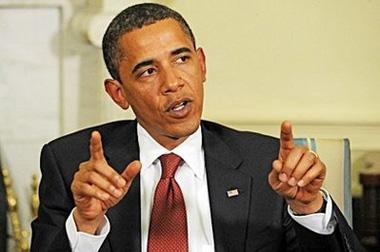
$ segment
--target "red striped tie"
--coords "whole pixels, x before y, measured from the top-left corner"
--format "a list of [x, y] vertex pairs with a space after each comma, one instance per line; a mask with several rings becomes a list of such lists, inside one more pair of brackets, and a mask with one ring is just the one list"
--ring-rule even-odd
[[162, 176], [156, 188], [150, 223], [148, 243], [148, 252], [160, 252], [167, 251], [184, 252], [188, 251], [188, 238], [186, 212], [185, 204], [181, 190], [174, 178], [175, 173], [182, 160], [180, 157], [173, 153], [162, 155], [160, 158], [162, 169]]

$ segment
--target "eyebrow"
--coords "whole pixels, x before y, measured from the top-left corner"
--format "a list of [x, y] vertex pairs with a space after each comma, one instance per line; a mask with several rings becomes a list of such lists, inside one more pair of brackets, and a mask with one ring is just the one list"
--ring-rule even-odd
[[190, 49], [186, 47], [184, 47], [176, 49], [171, 52], [171, 55], [174, 55], [172, 56], [176, 55], [186, 52], [191, 52], [191, 51]]
[[[137, 64], [133, 67], [132, 74], [134, 73], [141, 68], [145, 66], [152, 65], [154, 61], [155, 60], [149, 59], [147, 60], [145, 60]], [[186, 52], [190, 52], [192, 51], [188, 48], [186, 47], [183, 47], [176, 49], [171, 52], [172, 57], [173, 56]]]
[[132, 71], [132, 74], [136, 72], [139, 69], [145, 66], [153, 64], [153, 60], [149, 60], [151, 59], [147, 60], [146, 60], [139, 63], [135, 65]]

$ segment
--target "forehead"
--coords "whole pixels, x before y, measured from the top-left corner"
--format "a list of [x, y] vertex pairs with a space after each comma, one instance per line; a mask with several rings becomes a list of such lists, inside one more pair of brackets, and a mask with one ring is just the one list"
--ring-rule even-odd
[[193, 45], [191, 39], [184, 31], [179, 23], [175, 20], [171, 18], [168, 18], [149, 25], [144, 26], [141, 28], [133, 30], [121, 36], [118, 42], [122, 60], [138, 60], [142, 58], [150, 58], [158, 56], [160, 54], [168, 53], [177, 48], [187, 47], [193, 51]]

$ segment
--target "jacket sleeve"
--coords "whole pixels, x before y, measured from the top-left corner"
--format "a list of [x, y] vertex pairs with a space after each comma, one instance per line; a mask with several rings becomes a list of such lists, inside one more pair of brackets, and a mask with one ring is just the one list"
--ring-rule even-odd
[[333, 201], [333, 216], [337, 223], [333, 234], [329, 235], [321, 235], [309, 230], [295, 221], [286, 213], [284, 217], [284, 225], [287, 230], [287, 250], [290, 251], [315, 252], [319, 251], [332, 252], [360, 252], [365, 251], [359, 242], [356, 236], [337, 206]]
[[70, 189], [70, 185], [65, 184], [61, 171], [53, 152], [49, 146], [50, 145], [45, 145], [41, 151], [40, 166], [42, 174], [39, 190], [40, 204], [38, 212], [38, 216], [32, 223], [32, 236], [31, 251], [71, 251], [69, 242], [65, 228], [65, 223], [74, 205]]

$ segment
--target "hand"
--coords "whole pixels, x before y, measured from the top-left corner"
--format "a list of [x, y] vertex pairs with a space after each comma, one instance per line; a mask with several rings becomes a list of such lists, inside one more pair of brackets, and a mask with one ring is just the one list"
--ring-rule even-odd
[[269, 183], [274, 190], [285, 198], [293, 211], [298, 214], [309, 214], [317, 212], [322, 206], [323, 202], [323, 198], [320, 192], [319, 192], [325, 178], [326, 172], [326, 167], [317, 156], [306, 147], [296, 146], [294, 144], [291, 123], [284, 121], [281, 126], [280, 147], [278, 159], [273, 162], [271, 171], [268, 177]]
[[104, 157], [100, 133], [96, 131], [91, 133], [90, 148], [90, 160], [80, 163], [79, 170], [75, 173], [71, 188], [76, 206], [76, 208], [73, 214], [78, 231], [94, 234], [100, 226], [104, 224], [105, 220], [104, 215], [107, 209], [117, 204], [124, 196], [127, 193], [134, 178], [140, 172], [141, 164], [139, 161], [132, 161], [120, 175], [109, 165]]

